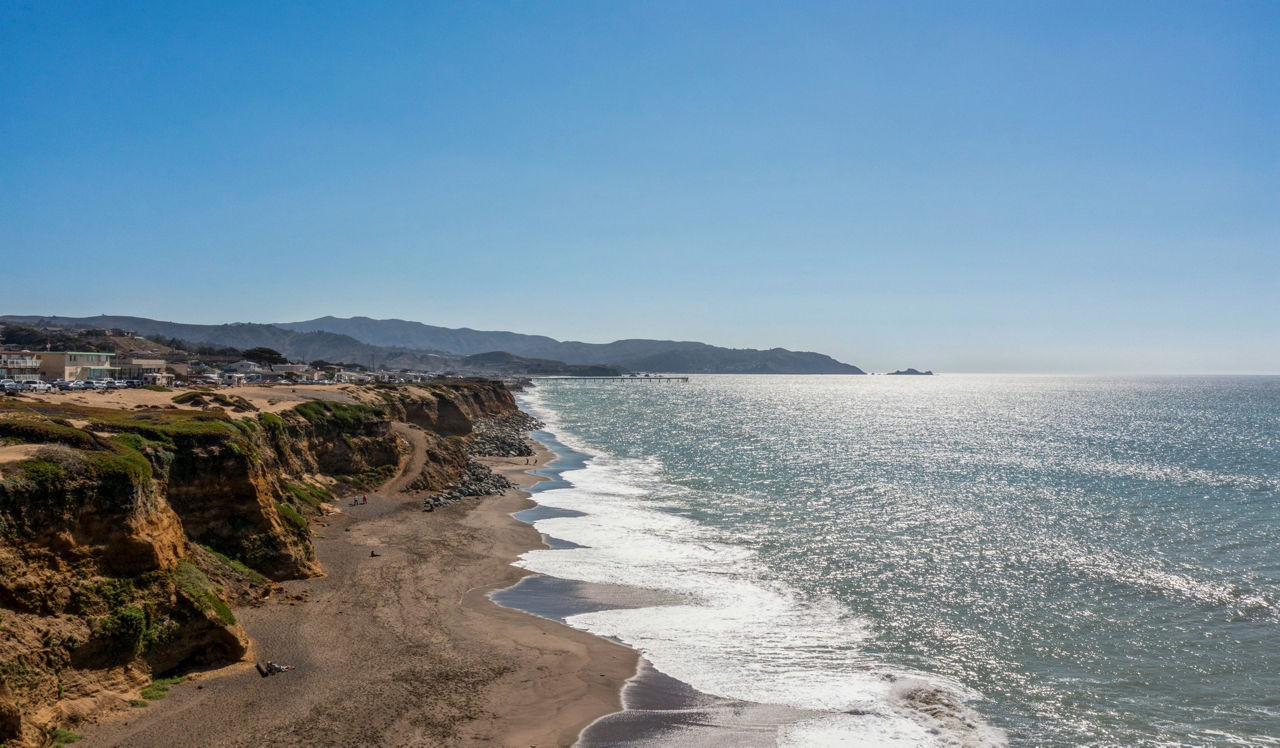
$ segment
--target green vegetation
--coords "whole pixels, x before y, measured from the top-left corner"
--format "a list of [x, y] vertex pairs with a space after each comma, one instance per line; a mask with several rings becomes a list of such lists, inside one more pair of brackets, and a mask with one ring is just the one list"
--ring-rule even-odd
[[262, 365], [282, 365], [288, 363], [288, 359], [279, 352], [268, 347], [257, 347], [245, 350], [241, 353], [245, 359]]
[[150, 702], [143, 699], [132, 699], [128, 702], [132, 707], [139, 708], [144, 708], [150, 705]]
[[325, 488], [308, 484], [285, 482], [284, 487], [299, 503], [318, 509], [322, 502], [333, 500], [332, 493]]
[[278, 439], [284, 437], [286, 428], [284, 420], [279, 415], [268, 412], [263, 412], [258, 415], [259, 420], [270, 435], [274, 438]]
[[229, 557], [221, 553], [206, 545], [201, 545], [202, 548], [213, 556], [222, 564], [230, 569], [237, 574], [247, 578], [251, 583], [258, 584], [264, 584], [268, 583], [268, 579], [263, 575], [240, 561]]
[[174, 391], [171, 388], [159, 385], [151, 384], [142, 385], [142, 389], [157, 392], [170, 392]]
[[18, 443], [36, 443], [59, 444], [82, 449], [101, 449], [106, 447], [101, 438], [87, 431], [68, 425], [62, 425], [51, 420], [20, 418], [0, 420], [0, 436], [16, 439]]
[[135, 605], [125, 605], [115, 610], [111, 615], [104, 619], [94, 634], [108, 644], [108, 650], [115, 654], [131, 656], [141, 651], [144, 635], [147, 630], [147, 617], [143, 610]]
[[179, 590], [190, 602], [203, 612], [214, 615], [226, 625], [235, 624], [235, 618], [227, 604], [220, 597], [210, 581], [201, 570], [187, 560], [180, 560], [174, 570], [173, 579]]
[[298, 529], [304, 531], [307, 527], [307, 520], [301, 516], [293, 506], [285, 503], [278, 503], [275, 505], [279, 514], [286, 519]]
[[33, 484], [42, 491], [53, 491], [66, 479], [67, 471], [62, 465], [45, 459], [35, 458], [19, 463], [23, 470], [25, 479]]
[[314, 400], [301, 403], [294, 408], [309, 422], [317, 426], [331, 424], [345, 430], [357, 430], [370, 420], [383, 417], [385, 413], [381, 410], [366, 405]]
[[172, 687], [186, 680], [186, 676], [174, 676], [172, 677], [164, 678], [153, 680], [153, 682], [142, 690], [140, 694], [142, 698], [151, 701], [155, 701], [165, 698]]
[[33, 458], [6, 466], [6, 478], [0, 481], [0, 514], [5, 515], [6, 528], [14, 531], [61, 520], [71, 521], [74, 507], [88, 503], [110, 512], [123, 511], [133, 505], [141, 491], [149, 485], [153, 476], [151, 463], [129, 443], [101, 440], [106, 449], [77, 450], [56, 444], [42, 447]]
[[60, 727], [50, 728], [48, 735], [51, 746], [60, 746], [76, 742], [82, 739], [83, 735]]
[[341, 476], [341, 479], [352, 487], [364, 491], [370, 491], [376, 489], [396, 474], [397, 466], [388, 464], [369, 468], [358, 474]]
[[179, 632], [182, 626], [167, 616], [161, 616], [158, 620], [153, 619], [143, 637], [143, 650], [146, 651], [167, 643], [173, 640]]
[[197, 388], [197, 389], [176, 395], [171, 399], [175, 404], [196, 406], [201, 407], [206, 406], [211, 402], [223, 407], [238, 411], [258, 411], [257, 407], [243, 397], [235, 395], [228, 395], [205, 388]]

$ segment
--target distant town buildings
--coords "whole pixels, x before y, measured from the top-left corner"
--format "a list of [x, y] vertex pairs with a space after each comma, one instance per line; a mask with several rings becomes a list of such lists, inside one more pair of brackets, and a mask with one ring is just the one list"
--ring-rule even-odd
[[28, 351], [14, 353], [0, 352], [0, 379], [10, 379], [18, 382], [40, 380], [40, 358], [35, 354]]
[[120, 368], [112, 365], [115, 354], [98, 352], [51, 352], [47, 351], [35, 354], [40, 360], [39, 374], [45, 379], [80, 380], [115, 378]]
[[[361, 367], [330, 364], [317, 368], [303, 363], [264, 365], [246, 359], [225, 363], [214, 357], [201, 357], [183, 361], [173, 361], [158, 357], [145, 358], [134, 355], [117, 357], [114, 353], [83, 351], [28, 351], [0, 350], [0, 378], [18, 382], [35, 380], [64, 381], [111, 379], [151, 385], [171, 386], [178, 382], [201, 382], [231, 386], [261, 383], [310, 382], [359, 383], [376, 381], [394, 383], [426, 381], [444, 376], [439, 372], [407, 371], [366, 371]], [[151, 352], [152, 356], [165, 355]]]

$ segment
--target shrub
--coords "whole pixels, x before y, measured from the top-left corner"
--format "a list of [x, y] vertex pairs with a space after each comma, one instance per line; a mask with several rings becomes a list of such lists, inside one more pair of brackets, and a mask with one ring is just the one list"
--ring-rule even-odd
[[48, 736], [51, 745], [58, 746], [76, 742], [82, 739], [83, 735], [63, 728], [57, 727], [49, 730]]
[[67, 477], [67, 471], [61, 464], [40, 458], [35, 458], [21, 462], [26, 480], [30, 482], [44, 491], [51, 492], [59, 488]]
[[147, 629], [146, 614], [137, 605], [125, 605], [115, 610], [113, 614], [104, 619], [95, 633], [95, 635], [107, 642], [109, 651], [119, 655], [133, 655], [141, 650], [144, 635]]

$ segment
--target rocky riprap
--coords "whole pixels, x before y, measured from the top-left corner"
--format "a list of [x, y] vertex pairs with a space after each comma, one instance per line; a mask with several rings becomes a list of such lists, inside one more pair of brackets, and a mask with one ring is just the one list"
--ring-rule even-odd
[[498, 417], [478, 420], [474, 424], [474, 437], [469, 449], [470, 455], [482, 457], [526, 457], [535, 454], [526, 434], [533, 430], [541, 428], [545, 425], [536, 418], [522, 411], [514, 411]]
[[447, 505], [468, 497], [498, 495], [516, 486], [503, 476], [493, 472], [489, 467], [471, 459], [462, 478], [439, 493], [423, 499], [423, 511], [432, 511], [436, 508]]

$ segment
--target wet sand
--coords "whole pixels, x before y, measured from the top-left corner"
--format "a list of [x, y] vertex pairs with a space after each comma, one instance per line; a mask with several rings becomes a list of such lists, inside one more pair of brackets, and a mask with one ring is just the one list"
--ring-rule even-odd
[[[511, 491], [501, 496], [468, 500], [425, 514], [419, 500], [399, 494], [369, 495], [368, 505], [352, 506], [346, 500], [316, 528], [316, 550], [328, 576], [289, 584], [264, 605], [235, 611], [254, 641], [253, 657], [294, 665], [297, 669], [267, 678], [260, 677], [250, 661], [199, 674], [174, 688], [166, 700], [81, 728], [88, 746], [388, 745], [394, 746], [486, 744], [512, 746], [570, 745], [595, 718], [620, 710], [622, 685], [637, 671], [637, 656], [632, 650], [552, 621], [494, 604], [487, 593], [512, 585], [527, 574], [509, 564], [524, 550], [543, 546], [537, 530], [508, 516], [533, 505], [524, 492]], [[539, 480], [520, 457], [484, 460], [524, 488]], [[539, 446], [539, 464], [551, 456]]]

